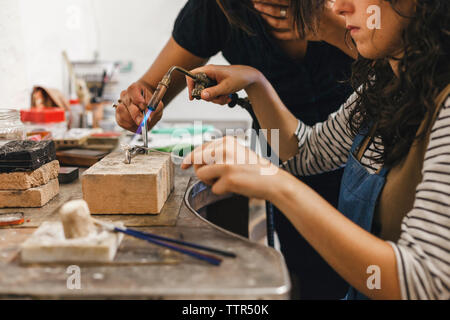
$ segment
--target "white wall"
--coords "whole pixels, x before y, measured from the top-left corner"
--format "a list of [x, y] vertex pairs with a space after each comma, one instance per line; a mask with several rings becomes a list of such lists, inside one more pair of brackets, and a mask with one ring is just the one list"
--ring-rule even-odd
[[[132, 73], [122, 75], [121, 89], [125, 89], [130, 83], [138, 79], [147, 69], [162, 47], [170, 37], [174, 21], [185, 0], [13, 0], [0, 0], [0, 38], [3, 42], [0, 51], [0, 94], [3, 98], [0, 107], [22, 108], [29, 106], [29, 94], [32, 86], [37, 84], [62, 89], [64, 82], [64, 66], [61, 53], [65, 49], [73, 60], [92, 59], [97, 50], [101, 60], [131, 60], [135, 66]], [[164, 114], [166, 119], [182, 118], [195, 119], [249, 120], [247, 113], [239, 108], [235, 110], [204, 103], [188, 103], [185, 92], [178, 96]], [[215, 57], [211, 62], [219, 64], [227, 63], [222, 57]]]
[[0, 108], [21, 108], [27, 99], [28, 91], [27, 86], [28, 82], [27, 75], [27, 64], [25, 56], [25, 48], [24, 39], [21, 26], [21, 20], [19, 6], [17, 1], [4, 0], [0, 0], [0, 38], [3, 42], [0, 46]]

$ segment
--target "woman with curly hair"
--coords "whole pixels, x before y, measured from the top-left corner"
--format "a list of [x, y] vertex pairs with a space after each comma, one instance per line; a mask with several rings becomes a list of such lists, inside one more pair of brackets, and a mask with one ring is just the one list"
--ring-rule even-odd
[[[334, 14], [326, 5], [330, 0], [188, 0], [176, 19], [171, 38], [146, 73], [122, 93], [116, 111], [116, 118], [119, 125], [135, 133], [143, 118], [142, 112], [162, 77], [174, 65], [192, 69], [206, 64], [209, 58], [219, 53], [231, 64], [251, 66], [259, 70], [273, 85], [283, 102], [294, 115], [310, 125], [326, 120], [329, 114], [336, 111], [353, 90], [347, 81], [351, 72], [351, 65], [357, 55], [355, 48], [346, 45], [345, 36], [346, 31], [344, 19]], [[290, 222], [275, 207], [274, 226], [293, 284], [294, 298], [311, 299], [331, 299], [339, 297], [347, 291], [348, 287], [344, 280], [327, 264], [296, 230]], [[307, 184], [336, 207], [339, 195], [339, 188], [343, 170], [336, 171], [300, 178]], [[176, 95], [184, 89], [187, 84], [181, 74], [174, 74], [170, 88], [162, 101], [167, 106]], [[161, 119], [164, 108], [162, 103], [149, 120], [149, 129]], [[269, 228], [268, 239], [273, 240], [273, 229]], [[236, 219], [247, 222], [236, 210]], [[259, 129], [254, 115], [252, 115], [255, 130]], [[247, 210], [248, 205], [244, 202], [242, 210]]]
[[[347, 299], [450, 299], [450, 66], [449, 62], [450, 4], [449, 0], [335, 0], [334, 12], [345, 17], [349, 35], [357, 47], [360, 56], [354, 65], [352, 80], [356, 91], [342, 107], [326, 121], [310, 127], [294, 117], [285, 107], [267, 80], [255, 69], [240, 66], [222, 67], [208, 66], [193, 71], [206, 73], [217, 80], [218, 86], [203, 91], [203, 99], [220, 103], [228, 94], [245, 88], [260, 122], [264, 128], [280, 130], [280, 155], [284, 161], [284, 168], [294, 174], [309, 175], [345, 167], [337, 211], [315, 192], [291, 175], [228, 138], [215, 141], [196, 150], [184, 160], [183, 167], [189, 167], [194, 159], [203, 159], [202, 163], [194, 163], [199, 178], [212, 186], [213, 192], [221, 194], [231, 192], [272, 201], [321, 255], [351, 286]], [[376, 26], [368, 21], [378, 9], [381, 25]], [[219, 156], [227, 161], [218, 162]]]

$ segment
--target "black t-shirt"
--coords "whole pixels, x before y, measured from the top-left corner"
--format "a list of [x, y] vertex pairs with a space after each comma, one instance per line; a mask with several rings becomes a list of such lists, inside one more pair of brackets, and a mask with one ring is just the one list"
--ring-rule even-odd
[[[271, 83], [285, 104], [294, 115], [310, 126], [326, 120], [329, 114], [337, 110], [352, 92], [351, 86], [341, 83], [350, 76], [352, 59], [338, 49], [324, 42], [309, 42], [306, 55], [301, 61], [294, 61], [282, 50], [267, 30], [267, 26], [261, 17], [242, 5], [243, 0], [236, 0], [232, 3], [234, 11], [252, 30], [254, 35], [250, 35], [241, 29], [231, 26], [215, 0], [189, 0], [177, 18], [172, 36], [179, 45], [199, 57], [208, 58], [221, 52], [229, 63], [252, 66], [261, 71]], [[338, 299], [344, 297], [348, 286], [336, 273], [303, 238], [284, 215], [278, 212], [275, 216], [275, 225], [280, 239], [281, 247], [293, 280], [293, 297], [307, 299]], [[315, 176], [301, 177], [302, 181], [310, 186], [333, 205], [337, 206], [342, 169]], [[300, 283], [300, 291], [295, 283]]]
[[215, 0], [189, 0], [179, 14], [174, 26], [173, 37], [179, 45], [199, 57], [208, 58], [220, 52], [230, 64], [236, 64], [252, 66], [261, 71], [272, 84], [289, 110], [298, 118], [309, 125], [326, 120], [329, 114], [337, 110], [340, 106], [352, 92], [350, 85], [341, 83], [349, 77], [352, 59], [335, 47], [324, 42], [309, 42], [305, 57], [300, 61], [295, 61], [285, 53], [271, 36], [264, 21], [259, 15], [242, 5], [235, 3], [235, 13], [241, 17], [252, 30], [252, 35], [230, 24], [226, 17], [217, 4]]

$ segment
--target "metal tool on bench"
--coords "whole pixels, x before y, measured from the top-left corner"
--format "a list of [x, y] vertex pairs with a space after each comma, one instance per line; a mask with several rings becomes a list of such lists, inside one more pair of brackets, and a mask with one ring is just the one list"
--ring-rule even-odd
[[122, 233], [151, 243], [157, 245], [185, 254], [197, 259], [205, 261], [213, 265], [218, 266], [222, 263], [222, 259], [213, 255], [200, 252], [195, 250], [200, 250], [225, 257], [232, 258], [237, 258], [236, 254], [232, 252], [220, 249], [202, 245], [180, 240], [157, 235], [152, 233], [144, 232], [124, 227], [119, 227], [113, 224], [100, 221], [96, 219], [93, 219], [94, 223], [103, 228], [111, 232]]
[[132, 147], [127, 146], [125, 149], [125, 158], [124, 163], [127, 164], [131, 164], [131, 162], [132, 158], [136, 156], [138, 154], [144, 154], [147, 152], [143, 148], [138, 146]]
[[[167, 152], [160, 151], [156, 149], [142, 146], [133, 146], [135, 147], [128, 146], [124, 146], [125, 156], [124, 164], [131, 164], [132, 159], [139, 154], [148, 154], [151, 152], [163, 154], [167, 154]], [[182, 160], [185, 158], [178, 156], [172, 154], [172, 157]]]

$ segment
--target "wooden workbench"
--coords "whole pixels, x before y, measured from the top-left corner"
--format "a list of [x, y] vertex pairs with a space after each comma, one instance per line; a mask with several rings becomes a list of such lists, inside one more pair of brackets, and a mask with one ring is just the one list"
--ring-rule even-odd
[[183, 172], [176, 168], [175, 187], [160, 216], [116, 216], [100, 216], [100, 219], [122, 221], [127, 225], [158, 234], [217, 247], [232, 251], [238, 255], [236, 259], [226, 258], [218, 268], [192, 258], [128, 237], [124, 239], [113, 263], [100, 265], [79, 265], [81, 272], [81, 289], [69, 289], [66, 283], [70, 274], [66, 273], [68, 265], [22, 265], [18, 256], [20, 244], [44, 221], [57, 220], [55, 210], [60, 204], [70, 199], [82, 198], [80, 180], [69, 185], [61, 185], [61, 194], [42, 209], [11, 210], [1, 210], [0, 212], [20, 211], [25, 213], [26, 223], [20, 227], [0, 229], [0, 298], [74, 299], [121, 299], [125, 298], [152, 299], [289, 299], [290, 283], [284, 260], [279, 252], [252, 242], [216, 227], [196, 214], [185, 200], [186, 190], [195, 183], [192, 171]]

